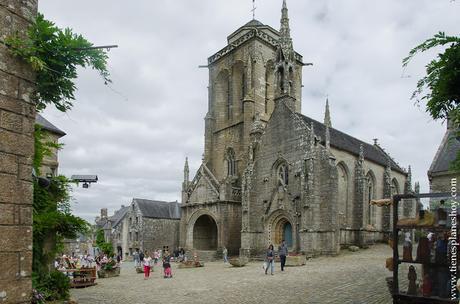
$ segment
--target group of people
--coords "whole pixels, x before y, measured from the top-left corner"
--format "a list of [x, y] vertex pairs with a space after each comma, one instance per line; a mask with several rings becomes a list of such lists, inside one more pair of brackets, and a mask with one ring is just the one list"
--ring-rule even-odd
[[136, 251], [133, 255], [134, 262], [136, 267], [143, 267], [144, 275], [145, 280], [149, 279], [152, 268], [161, 260], [163, 269], [164, 278], [172, 278], [171, 261], [175, 259], [169, 252], [168, 250], [160, 251], [162, 250], [155, 250], [152, 254], [147, 251], [144, 252], [140, 251]]
[[70, 255], [62, 254], [54, 260], [54, 267], [59, 270], [73, 269], [88, 268], [93, 267], [93, 263], [97, 262], [96, 261], [94, 257], [86, 252], [85, 253], [84, 255], [75, 255], [75, 252]]
[[[270, 270], [271, 275], [274, 275], [274, 265], [276, 254], [273, 244], [270, 244], [267, 250], [265, 258], [264, 267], [265, 272], [266, 276], [268, 273], [269, 268]], [[288, 248], [284, 240], [283, 239], [281, 244], [278, 248], [278, 252], [277, 252], [280, 259], [281, 269], [281, 271], [284, 271], [286, 260], [287, 255], [288, 257]]]

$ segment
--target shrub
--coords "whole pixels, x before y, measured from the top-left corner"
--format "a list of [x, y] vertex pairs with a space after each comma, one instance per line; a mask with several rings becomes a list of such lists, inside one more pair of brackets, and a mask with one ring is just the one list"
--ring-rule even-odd
[[[35, 287], [39, 295], [40, 293], [44, 299], [48, 301], [57, 300], [65, 300], [69, 299], [70, 293], [69, 294], [70, 285], [70, 281], [68, 277], [63, 273], [59, 271], [52, 271], [45, 274], [39, 273], [41, 274], [34, 273], [33, 279]], [[39, 300], [35, 303], [41, 303]]]

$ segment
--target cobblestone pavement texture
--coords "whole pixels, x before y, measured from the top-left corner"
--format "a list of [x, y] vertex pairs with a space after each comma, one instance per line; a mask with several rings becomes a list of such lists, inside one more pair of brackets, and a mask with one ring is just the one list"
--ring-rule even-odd
[[144, 280], [142, 274], [136, 274], [132, 263], [123, 263], [120, 277], [97, 280], [98, 286], [72, 290], [72, 297], [81, 304], [108, 303], [176, 303], [198, 304], [215, 303], [223, 304], [232, 303], [300, 303], [315, 304], [338, 303], [363, 304], [392, 303], [385, 278], [392, 275], [385, 267], [385, 259], [392, 256], [391, 247], [381, 244], [353, 253], [344, 250], [338, 257], [321, 257], [308, 260], [306, 266], [296, 267], [288, 267], [284, 273], [280, 271], [279, 263], [276, 264], [274, 276], [264, 274], [261, 262], [252, 262], [241, 268], [235, 268], [220, 262], [206, 263], [204, 268], [177, 269], [177, 264], [173, 264], [173, 279], [163, 279], [161, 267], [156, 266], [150, 280]]

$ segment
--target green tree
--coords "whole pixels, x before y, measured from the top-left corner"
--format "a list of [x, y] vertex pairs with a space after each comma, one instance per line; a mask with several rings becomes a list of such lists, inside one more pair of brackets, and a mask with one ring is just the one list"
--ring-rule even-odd
[[106, 51], [99, 49], [92, 49], [93, 44], [86, 40], [82, 35], [76, 34], [69, 28], [61, 29], [56, 26], [53, 22], [46, 20], [42, 14], [38, 14], [37, 18], [28, 31], [28, 35], [24, 38], [18, 34], [7, 37], [6, 42], [12, 53], [28, 62], [36, 73], [36, 91], [33, 97], [38, 111], [43, 110], [47, 105], [52, 104], [59, 110], [64, 112], [72, 108], [74, 99], [74, 93], [76, 88], [75, 81], [77, 77], [77, 67], [91, 67], [99, 72], [106, 84], [110, 82], [109, 75], [107, 68], [107, 61], [108, 57]]
[[112, 243], [108, 242], [105, 241], [104, 232], [102, 229], [98, 229], [96, 233], [96, 244], [99, 249], [105, 254], [109, 256], [112, 256], [113, 254], [113, 247]]
[[[71, 213], [71, 183], [65, 176], [50, 177], [48, 187], [44, 187], [39, 185], [37, 180], [34, 180], [33, 213], [33, 281], [34, 287], [42, 292], [47, 300], [63, 299], [67, 299], [69, 295], [68, 290], [69, 286], [68, 277], [55, 271], [50, 271], [52, 262], [57, 253], [58, 248], [62, 247], [62, 241], [66, 238], [75, 239], [79, 233], [84, 234], [88, 232], [89, 224], [84, 220], [76, 216]], [[33, 163], [35, 172], [39, 172], [44, 156], [51, 154], [53, 148], [59, 148], [59, 146], [45, 141], [41, 128], [36, 125], [35, 132], [35, 151]]]
[[[455, 126], [460, 126], [460, 37], [452, 36], [448, 36], [443, 32], [439, 32], [431, 38], [412, 49], [407, 57], [403, 59], [403, 67], [406, 67], [414, 56], [419, 53], [438, 47], [444, 47], [443, 51], [438, 54], [436, 58], [430, 61], [426, 66], [426, 75], [417, 82], [416, 90], [413, 92], [412, 99], [416, 99], [417, 103], [425, 102], [427, 111], [433, 119], [450, 119]], [[460, 150], [456, 159], [451, 166], [452, 170], [456, 171], [460, 170]], [[451, 139], [456, 141], [456, 138]], [[460, 135], [458, 132], [457, 137]]]

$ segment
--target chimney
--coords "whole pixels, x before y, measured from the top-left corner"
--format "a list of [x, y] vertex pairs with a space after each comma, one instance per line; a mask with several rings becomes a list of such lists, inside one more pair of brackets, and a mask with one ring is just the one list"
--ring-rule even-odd
[[107, 208], [102, 208], [101, 211], [101, 219], [109, 217], [107, 215], [108, 213]]

